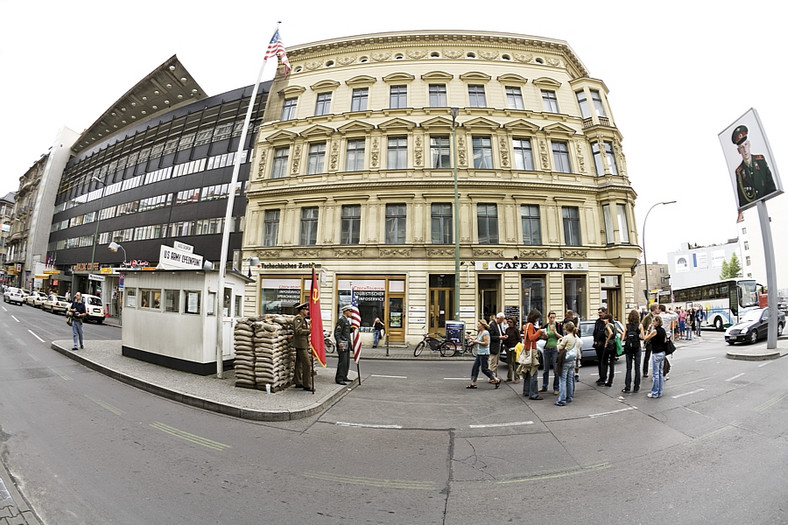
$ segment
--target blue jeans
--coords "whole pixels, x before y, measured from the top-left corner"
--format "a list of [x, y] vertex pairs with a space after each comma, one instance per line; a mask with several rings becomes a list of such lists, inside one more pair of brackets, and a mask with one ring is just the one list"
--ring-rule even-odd
[[544, 366], [542, 387], [547, 389], [549, 385], [549, 376], [551, 365], [554, 371], [553, 386], [553, 390], [555, 391], [559, 389], [559, 377], [560, 373], [557, 369], [557, 360], [558, 352], [556, 347], [549, 347], [545, 346], [543, 352], [543, 360], [542, 362]]
[[528, 397], [531, 399], [536, 399], [539, 397], [538, 388], [538, 370], [533, 373], [527, 372], [523, 375], [523, 395]]
[[478, 377], [480, 368], [482, 373], [492, 380], [496, 379], [495, 378], [495, 374], [489, 369], [488, 361], [489, 363], [489, 355], [477, 355], [472, 368], [471, 380], [472, 384], [476, 382]]
[[575, 365], [574, 361], [566, 361], [563, 365], [560, 375], [559, 382], [559, 394], [557, 402], [562, 403], [570, 402], [573, 400], [574, 390], [574, 369]]
[[83, 321], [73, 320], [72, 323], [73, 348], [83, 347]]
[[378, 330], [373, 330], [373, 347], [375, 347], [377, 346], [380, 339], [380, 331]]
[[663, 366], [666, 356], [664, 352], [652, 353], [652, 375], [653, 383], [651, 393], [652, 397], [658, 397], [662, 395], [664, 383]]

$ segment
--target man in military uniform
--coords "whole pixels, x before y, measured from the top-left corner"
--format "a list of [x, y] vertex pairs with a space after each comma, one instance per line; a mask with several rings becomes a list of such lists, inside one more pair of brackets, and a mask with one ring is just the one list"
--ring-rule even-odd
[[310, 328], [306, 316], [308, 312], [308, 303], [303, 303], [295, 307], [298, 313], [293, 320], [293, 345], [296, 350], [296, 357], [294, 382], [296, 387], [301, 387], [305, 390], [312, 391], [312, 370], [310, 357], [309, 342]]
[[748, 138], [748, 127], [741, 125], [735, 128], [732, 135], [732, 142], [737, 146], [737, 150], [742, 157], [742, 163], [735, 169], [739, 207], [745, 206], [775, 191], [776, 187], [771, 172], [763, 155], [752, 155], [750, 149], [750, 142]]
[[334, 332], [334, 336], [337, 346], [337, 350], [339, 359], [335, 378], [336, 384], [347, 385], [350, 380], [347, 376], [349, 368], [349, 356], [351, 345], [350, 345], [352, 328], [350, 320], [352, 309], [351, 305], [347, 305], [342, 308], [342, 315], [337, 321]]

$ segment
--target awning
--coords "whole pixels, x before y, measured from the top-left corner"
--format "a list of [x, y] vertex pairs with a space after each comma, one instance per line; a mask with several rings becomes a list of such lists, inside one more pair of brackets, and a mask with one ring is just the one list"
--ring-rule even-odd
[[50, 275], [46, 274], [35, 274], [35, 279], [49, 279], [50, 277]]

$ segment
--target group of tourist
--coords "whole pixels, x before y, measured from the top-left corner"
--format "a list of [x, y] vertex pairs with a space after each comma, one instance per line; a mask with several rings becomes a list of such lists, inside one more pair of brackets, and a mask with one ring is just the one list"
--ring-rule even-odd
[[[500, 313], [489, 321], [480, 318], [477, 324], [478, 333], [475, 342], [477, 355], [472, 368], [469, 389], [476, 389], [480, 371], [497, 390], [503, 380], [497, 375], [499, 354], [505, 349], [507, 356], [507, 382], [523, 380], [523, 395], [532, 400], [543, 400], [540, 394], [552, 387], [553, 394], [558, 396], [555, 405], [562, 406], [573, 401], [575, 384], [582, 354], [582, 344], [579, 332], [579, 321], [571, 310], [567, 311], [563, 321], [557, 322], [555, 312], [548, 312], [547, 323], [541, 324], [542, 313], [534, 308], [529, 313], [522, 328], [518, 327], [516, 319]], [[625, 328], [620, 330], [605, 306], [600, 307], [593, 331], [593, 347], [597, 355], [599, 377], [595, 384], [600, 387], [612, 387], [616, 360], [622, 353], [626, 360], [626, 374], [622, 393], [638, 393], [641, 385], [641, 361], [643, 368], [642, 377], [647, 378], [651, 369], [652, 385], [648, 398], [662, 398], [665, 381], [669, 379], [670, 362], [666, 357], [672, 353], [673, 340], [681, 336], [688, 325], [692, 331], [698, 330], [703, 311], [682, 309], [677, 313], [655, 302], [644, 316], [637, 309], [629, 312]], [[543, 366], [542, 385], [539, 389], [538, 368]], [[536, 347], [539, 340], [545, 340], [542, 352]], [[553, 372], [552, 386], [549, 379], [551, 368]], [[685, 325], [681, 325], [683, 312]]]

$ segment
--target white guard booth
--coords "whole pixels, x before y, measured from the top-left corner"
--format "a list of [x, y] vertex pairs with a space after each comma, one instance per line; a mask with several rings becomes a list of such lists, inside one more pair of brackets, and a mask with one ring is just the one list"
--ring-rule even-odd
[[[208, 375], [216, 372], [217, 336], [217, 292], [219, 272], [211, 270], [168, 270], [158, 269], [153, 271], [125, 272], [124, 303], [122, 333], [122, 355], [180, 370], [203, 375]], [[223, 323], [223, 369], [231, 369], [234, 358], [233, 332], [236, 319], [241, 316], [245, 284], [251, 279], [233, 271], [227, 271], [224, 292], [221, 296], [221, 304], [224, 314]]]

